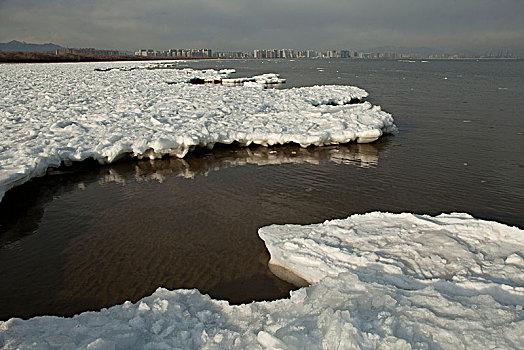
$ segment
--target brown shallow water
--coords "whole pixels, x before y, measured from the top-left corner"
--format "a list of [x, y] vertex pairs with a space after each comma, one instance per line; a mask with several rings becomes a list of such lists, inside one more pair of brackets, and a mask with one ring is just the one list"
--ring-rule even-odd
[[[269, 256], [257, 233], [259, 227], [271, 224], [297, 223], [308, 224], [374, 210], [433, 214], [456, 211], [469, 213], [477, 217], [524, 227], [523, 136], [524, 69], [522, 61], [405, 63], [394, 61], [219, 61], [215, 67], [236, 67], [240, 76], [276, 71], [289, 80], [287, 86], [338, 83], [359, 85], [371, 93], [369, 100], [394, 115], [400, 130], [398, 135], [384, 137], [374, 144], [302, 149], [296, 146], [246, 148], [223, 146], [190, 154], [186, 158], [149, 161], [126, 160], [109, 166], [99, 166], [90, 162], [58, 170], [8, 192], [0, 206], [0, 319], [48, 314], [70, 315], [87, 310], [94, 310], [150, 295], [159, 285], [168, 288], [195, 288], [214, 297], [236, 303], [283, 298], [295, 287], [273, 276], [267, 265]], [[194, 68], [209, 68], [211, 62], [190, 62]]]
[[162, 286], [169, 288], [196, 288], [215, 297], [237, 303], [286, 297], [293, 286], [275, 277], [267, 266], [269, 256], [257, 233], [257, 228], [274, 223], [285, 223], [290, 221], [313, 222], [323, 219], [317, 208], [325, 204], [315, 198], [320, 194], [314, 179], [300, 181], [298, 172], [315, 174], [314, 169], [326, 162], [347, 163], [353, 167], [374, 166], [381, 146], [361, 145], [305, 149], [296, 146], [265, 148], [218, 147], [213, 151], [196, 152], [183, 160], [172, 158], [159, 160], [125, 161], [109, 166], [99, 167], [89, 161], [74, 168], [64, 168], [9, 192], [1, 205], [3, 227], [11, 232], [2, 236], [0, 301], [3, 319], [13, 316], [26, 317], [37, 314], [71, 315], [83, 310], [94, 310], [130, 300], [135, 301]]

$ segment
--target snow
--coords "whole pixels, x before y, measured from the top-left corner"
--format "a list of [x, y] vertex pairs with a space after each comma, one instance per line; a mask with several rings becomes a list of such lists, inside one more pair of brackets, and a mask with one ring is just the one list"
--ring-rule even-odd
[[0, 65], [0, 153], [0, 200], [6, 191], [36, 176], [44, 175], [48, 168], [92, 158], [102, 163], [109, 163], [126, 156], [157, 158], [166, 155], [183, 157], [196, 146], [212, 148], [216, 143], [249, 145], [253, 143], [267, 146], [294, 142], [304, 147], [312, 145], [319, 146], [352, 142], [367, 143], [396, 130], [392, 116], [367, 102], [354, 104], [368, 95], [364, 90], [350, 86], [321, 86], [285, 89], [262, 89], [260, 84], [277, 83], [282, 80], [276, 73], [250, 78], [241, 86], [209, 85], [195, 85], [187, 83], [192, 77], [215, 83], [230, 78], [231, 71], [176, 69], [176, 63], [137, 64], [123, 67], [120, 63], [76, 63], [68, 64]]
[[160, 349], [164, 348], [205, 349], [229, 348], [276, 349], [392, 348], [396, 349], [521, 348], [524, 343], [524, 287], [523, 230], [497, 223], [475, 219], [466, 214], [452, 213], [434, 217], [410, 214], [396, 214], [375, 212], [307, 226], [291, 225], [275, 225], [262, 228], [258, 231], [271, 254], [271, 264], [277, 264], [314, 284], [292, 292], [288, 299], [231, 306], [227, 302], [214, 300], [196, 290], [180, 290], [170, 291], [161, 288], [134, 304], [129, 302], [96, 312], [88, 312], [69, 318], [46, 316], [27, 320], [13, 319], [0, 323], [0, 346], [6, 348], [131, 348]]

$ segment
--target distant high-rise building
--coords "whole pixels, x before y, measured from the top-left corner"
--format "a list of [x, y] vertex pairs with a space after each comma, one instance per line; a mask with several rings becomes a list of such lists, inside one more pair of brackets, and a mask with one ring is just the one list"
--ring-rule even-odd
[[121, 53], [117, 50], [103, 50], [92, 48], [67, 48], [65, 49], [60, 49], [55, 52], [57, 55], [64, 54], [85, 55], [89, 55], [110, 56], [118, 55]]

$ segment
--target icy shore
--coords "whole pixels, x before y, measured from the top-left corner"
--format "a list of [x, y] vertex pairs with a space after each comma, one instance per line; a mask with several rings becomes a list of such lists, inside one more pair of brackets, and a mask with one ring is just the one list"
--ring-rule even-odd
[[0, 323], [0, 348], [81, 348], [208, 349], [231, 348], [266, 349], [328, 349], [341, 348], [448, 349], [469, 348], [474, 349], [521, 348], [524, 343], [524, 257], [523, 230], [493, 222], [478, 220], [466, 214], [445, 214], [435, 217], [406, 214], [393, 214], [376, 212], [308, 226], [278, 225], [261, 228], [259, 234], [271, 252], [271, 261], [315, 284], [292, 293], [289, 299], [232, 306], [226, 302], [213, 300], [195, 290], [180, 290], [170, 291], [160, 288], [153, 294], [134, 304], [129, 302], [96, 312], [86, 312], [72, 318], [38, 317], [25, 321], [14, 319]]
[[[0, 200], [6, 191], [34, 177], [43, 175], [48, 168], [92, 158], [102, 163], [109, 163], [125, 156], [157, 158], [167, 154], [181, 158], [195, 146], [212, 147], [216, 143], [248, 145], [252, 143], [264, 145], [295, 143], [305, 146], [314, 145], [318, 146], [351, 142], [368, 143], [396, 129], [391, 115], [368, 103], [351, 103], [368, 95], [364, 90], [349, 86], [320, 86], [280, 90], [264, 89], [254, 83], [245, 86], [193, 85], [187, 82], [192, 78], [211, 80], [227, 77], [230, 71], [220, 72], [212, 70], [198, 71], [190, 69], [134, 69], [98, 63], [70, 64], [0, 65], [0, 148]], [[108, 71], [95, 71], [96, 67]]]

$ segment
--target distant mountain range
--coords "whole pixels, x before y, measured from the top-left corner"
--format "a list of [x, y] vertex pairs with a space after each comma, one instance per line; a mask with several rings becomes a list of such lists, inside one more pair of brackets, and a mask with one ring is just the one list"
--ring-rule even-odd
[[40, 44], [35, 44], [23, 42], [13, 40], [7, 43], [0, 43], [0, 51], [9, 52], [54, 52], [58, 49], [64, 49], [64, 47], [52, 43]]

